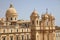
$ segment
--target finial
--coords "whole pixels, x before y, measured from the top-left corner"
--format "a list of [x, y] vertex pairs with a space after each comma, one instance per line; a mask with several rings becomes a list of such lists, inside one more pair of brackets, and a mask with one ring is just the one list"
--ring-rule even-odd
[[46, 8], [46, 13], [48, 13], [48, 8]]
[[10, 7], [11, 9], [13, 6], [11, 2]]
[[36, 11], [35, 7], [34, 10], [35, 11]]
[[33, 13], [37, 13], [36, 9], [34, 7]]

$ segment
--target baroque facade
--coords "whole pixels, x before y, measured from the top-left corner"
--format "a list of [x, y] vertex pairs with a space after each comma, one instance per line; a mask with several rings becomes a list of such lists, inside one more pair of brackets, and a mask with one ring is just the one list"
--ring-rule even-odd
[[52, 17], [52, 15], [47, 12], [49, 11], [46, 11], [46, 13], [41, 15], [41, 20], [39, 16], [39, 15], [35, 9], [34, 10], [31, 15], [30, 18], [30, 20], [17, 20], [18, 16], [18, 15], [15, 9], [11, 3], [10, 6], [7, 10], [6, 13], [5, 17], [6, 15], [6, 18], [0, 18], [0, 40], [56, 40], [56, 35], [55, 30], [56, 32], [55, 25], [55, 19], [53, 15]]

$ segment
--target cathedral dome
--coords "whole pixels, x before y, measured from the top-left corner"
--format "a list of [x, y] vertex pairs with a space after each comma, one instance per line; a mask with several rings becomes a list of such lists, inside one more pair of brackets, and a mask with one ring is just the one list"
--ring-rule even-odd
[[15, 9], [11, 3], [10, 6], [8, 10], [6, 12], [6, 16], [18, 15], [17, 14], [17, 13]]

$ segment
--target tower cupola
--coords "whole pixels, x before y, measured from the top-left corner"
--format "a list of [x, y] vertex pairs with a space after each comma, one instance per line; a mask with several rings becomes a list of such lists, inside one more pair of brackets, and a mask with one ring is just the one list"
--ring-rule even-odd
[[16, 10], [11, 3], [9, 8], [8, 8], [6, 12], [6, 16], [11, 16], [16, 15], [17, 17], [17, 13]]
[[14, 8], [12, 4], [9, 5], [11, 6], [7, 9], [6, 14], [6, 21], [16, 21], [17, 17], [17, 12], [15, 8]]
[[39, 17], [38, 12], [34, 9], [30, 17]]

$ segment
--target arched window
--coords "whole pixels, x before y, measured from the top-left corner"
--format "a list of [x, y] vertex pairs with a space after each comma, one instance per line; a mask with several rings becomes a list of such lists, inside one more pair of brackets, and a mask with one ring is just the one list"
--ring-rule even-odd
[[24, 40], [24, 35], [22, 35], [22, 40]]
[[29, 40], [29, 35], [27, 35], [27, 40]]
[[12, 16], [11, 19], [12, 21]]
[[32, 24], [34, 24], [34, 21], [32, 21]]
[[16, 18], [15, 19], [16, 21]]
[[23, 33], [23, 28], [22, 31]]
[[5, 34], [5, 29], [3, 31]]
[[37, 19], [37, 23], [38, 25], [38, 21]]
[[16, 40], [18, 40], [18, 36], [17, 35]]
[[13, 36], [10, 36], [10, 40], [13, 40]]
[[6, 40], [6, 37], [3, 37], [3, 40]]
[[27, 24], [24, 25], [27, 27]]
[[18, 33], [18, 28], [17, 31]]
[[27, 27], [27, 31], [28, 33], [28, 29]]
[[12, 34], [12, 30], [11, 28], [11, 32]]
[[48, 18], [46, 21], [46, 25], [48, 26]]

